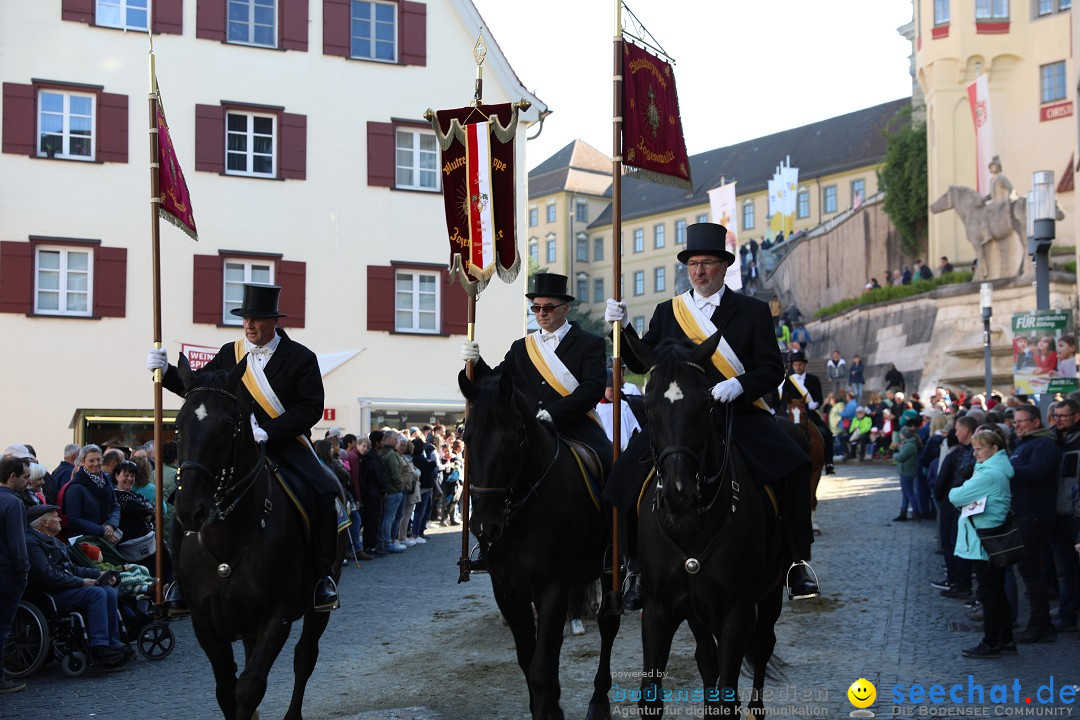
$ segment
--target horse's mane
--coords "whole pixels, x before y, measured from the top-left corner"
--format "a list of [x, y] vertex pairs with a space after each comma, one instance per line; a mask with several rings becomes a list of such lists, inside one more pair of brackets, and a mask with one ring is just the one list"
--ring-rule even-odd
[[[486, 428], [500, 422], [500, 415], [503, 411], [499, 400], [500, 384], [502, 373], [493, 371], [473, 379], [475, 398], [481, 402], [471, 402], [469, 421], [476, 428]], [[524, 416], [524, 397], [515, 385], [513, 397], [514, 404]]]
[[661, 342], [654, 350], [654, 362], [651, 372], [651, 377], [658, 380], [670, 378], [681, 364], [689, 361], [693, 353], [695, 346], [691, 341], [668, 338]]

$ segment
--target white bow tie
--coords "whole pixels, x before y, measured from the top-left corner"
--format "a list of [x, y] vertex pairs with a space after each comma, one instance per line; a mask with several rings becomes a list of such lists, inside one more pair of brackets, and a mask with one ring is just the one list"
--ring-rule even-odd
[[273, 352], [269, 347], [263, 346], [265, 347], [252, 347], [249, 351], [250, 354], [255, 355], [269, 355]]
[[541, 333], [540, 340], [547, 342], [558, 342], [558, 335], [554, 333], [547, 334], [545, 333]]
[[716, 295], [704, 298], [699, 297], [695, 300], [698, 307], [703, 310], [710, 306], [714, 308], [718, 307], [719, 299]]

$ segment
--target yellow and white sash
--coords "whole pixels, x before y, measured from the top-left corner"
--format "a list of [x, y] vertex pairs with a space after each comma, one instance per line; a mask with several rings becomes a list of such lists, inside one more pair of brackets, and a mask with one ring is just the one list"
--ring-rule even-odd
[[[537, 370], [549, 385], [563, 397], [568, 396], [577, 389], [580, 383], [557, 355], [552, 347], [540, 339], [538, 331], [525, 338], [525, 344], [530, 359]], [[602, 426], [601, 421], [592, 410], [586, 414], [594, 421]]]
[[805, 387], [795, 374], [790, 374], [787, 378], [800, 394], [805, 402], [812, 399]]
[[[285, 412], [285, 408], [273, 389], [261, 365], [254, 358], [249, 358], [242, 380], [250, 395], [261, 408], [272, 418], [278, 417]], [[245, 339], [234, 341], [234, 353], [237, 364], [247, 355]], [[295, 438], [314, 452], [309, 439], [304, 435], [300, 435]]]
[[[675, 317], [681, 329], [694, 343], [700, 345], [718, 330], [710, 318], [703, 312], [692, 299], [692, 290], [673, 298], [672, 303]], [[725, 338], [721, 337], [718, 345], [710, 360], [723, 376], [728, 379], [737, 377], [745, 372], [745, 367]], [[766, 404], [760, 397], [754, 400], [754, 405], [764, 410], [769, 411]]]

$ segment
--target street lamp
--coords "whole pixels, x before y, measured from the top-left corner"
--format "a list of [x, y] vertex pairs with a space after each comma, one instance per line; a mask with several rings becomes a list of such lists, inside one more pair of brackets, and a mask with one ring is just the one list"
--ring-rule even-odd
[[992, 282], [982, 282], [980, 288], [980, 304], [982, 313], [983, 327], [985, 385], [985, 397], [988, 403], [992, 393], [992, 365], [990, 331], [990, 322], [992, 314]]
[[1037, 171], [1033, 173], [1032, 190], [1028, 195], [1027, 210], [1028, 251], [1034, 257], [1036, 278], [1036, 309], [1041, 310], [1049, 310], [1049, 251], [1056, 232], [1056, 206], [1054, 180], [1054, 173], [1050, 171]]

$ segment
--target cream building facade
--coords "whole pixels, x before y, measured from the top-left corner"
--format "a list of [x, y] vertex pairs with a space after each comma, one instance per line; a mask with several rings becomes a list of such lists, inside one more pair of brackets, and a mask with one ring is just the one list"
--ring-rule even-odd
[[[914, 44], [914, 74], [925, 99], [928, 140], [929, 201], [933, 203], [953, 185], [977, 188], [976, 138], [966, 87], [981, 73], [988, 77], [994, 150], [1003, 163], [1003, 171], [1021, 197], [1031, 189], [1032, 172], [1052, 169], [1058, 188], [1058, 202], [1066, 218], [1057, 224], [1057, 243], [1076, 245], [1074, 176], [1078, 143], [1076, 116], [1077, 94], [1076, 33], [1071, 0], [914, 0], [914, 22], [900, 29]], [[929, 244], [931, 257], [945, 255], [968, 263], [974, 258], [974, 250], [967, 240], [962, 222], [955, 211], [929, 215]]]
[[[147, 123], [147, 24], [153, 29], [159, 79], [178, 157], [187, 177], [201, 238], [197, 243], [162, 223], [163, 343], [173, 363], [183, 348], [195, 357], [241, 336], [232, 314], [245, 279], [281, 284], [285, 331], [319, 355], [326, 392], [324, 418], [314, 433], [336, 426], [355, 433], [376, 426], [457, 420], [464, 406], [456, 384], [465, 304], [464, 291], [446, 281], [449, 252], [434, 135], [423, 119], [425, 109], [463, 106], [471, 99], [475, 72], [472, 49], [483, 22], [470, 0], [250, 0], [123, 0], [59, 0], [0, 3], [0, 80], [3, 84], [3, 151], [0, 155], [0, 330], [8, 339], [0, 439], [34, 444], [45, 462], [55, 463], [65, 443], [118, 437], [126, 443], [148, 440], [154, 389], [144, 359], [152, 339]], [[478, 338], [489, 346], [507, 346], [522, 333], [524, 272], [516, 283], [492, 282], [478, 304]], [[484, 87], [486, 102], [531, 100], [526, 126], [548, 109], [523, 87], [495, 42], [488, 42]], [[525, 127], [517, 133], [518, 187], [526, 186]], [[524, 248], [527, 196], [517, 197], [518, 248]], [[165, 392], [167, 414], [174, 415], [182, 400]]]

